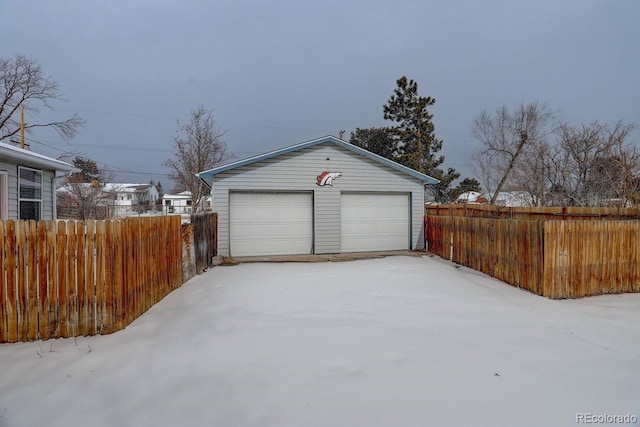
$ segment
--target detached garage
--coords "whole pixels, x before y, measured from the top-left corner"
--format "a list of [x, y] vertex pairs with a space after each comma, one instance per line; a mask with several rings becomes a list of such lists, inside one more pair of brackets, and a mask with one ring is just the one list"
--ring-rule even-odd
[[356, 252], [423, 249], [424, 184], [436, 184], [437, 180], [331, 136], [328, 136], [225, 165], [199, 173], [199, 177], [212, 188], [214, 211], [218, 212], [218, 254], [228, 257]]

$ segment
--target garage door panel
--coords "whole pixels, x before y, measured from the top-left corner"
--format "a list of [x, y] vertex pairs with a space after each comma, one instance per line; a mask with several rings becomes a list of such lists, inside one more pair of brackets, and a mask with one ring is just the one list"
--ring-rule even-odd
[[349, 252], [389, 250], [404, 250], [409, 249], [409, 196], [405, 194], [343, 194], [341, 198], [341, 208], [342, 252]]
[[311, 252], [312, 248], [313, 225], [312, 200], [311, 194], [307, 193], [231, 193], [230, 200], [230, 248], [231, 256], [251, 256], [268, 255], [307, 254]]

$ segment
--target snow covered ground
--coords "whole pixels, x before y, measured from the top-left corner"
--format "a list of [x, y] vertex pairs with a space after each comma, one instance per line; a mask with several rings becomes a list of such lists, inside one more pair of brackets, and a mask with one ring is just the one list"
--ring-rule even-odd
[[442, 260], [426, 257], [392, 257], [339, 263], [253, 264], [214, 268], [183, 285], [123, 331], [107, 336], [0, 345], [0, 426], [346, 426], [575, 425], [577, 412], [597, 416], [627, 415], [640, 418], [640, 295], [614, 295], [575, 300], [553, 301], [517, 289], [476, 272]]

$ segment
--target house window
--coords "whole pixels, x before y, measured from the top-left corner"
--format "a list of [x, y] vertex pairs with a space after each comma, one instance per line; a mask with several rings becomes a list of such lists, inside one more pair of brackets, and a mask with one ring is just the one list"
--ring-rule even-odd
[[43, 175], [42, 171], [21, 167], [19, 167], [19, 219], [24, 220], [40, 220], [42, 207], [42, 189]]
[[0, 171], [0, 220], [8, 220], [8, 188], [7, 179], [8, 175], [6, 171]]

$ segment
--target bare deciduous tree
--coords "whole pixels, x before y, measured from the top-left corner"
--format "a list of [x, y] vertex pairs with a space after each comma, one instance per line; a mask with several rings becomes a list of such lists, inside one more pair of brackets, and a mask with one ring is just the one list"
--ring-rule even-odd
[[612, 126], [596, 122], [587, 125], [575, 126], [564, 123], [558, 129], [558, 149], [553, 164], [556, 168], [553, 172], [556, 179], [555, 186], [562, 191], [567, 205], [586, 206], [594, 206], [616, 204], [625, 205], [637, 197], [640, 168], [640, 154], [635, 146], [628, 143], [629, 134], [637, 127], [634, 123], [618, 122]]
[[[52, 109], [51, 100], [63, 100], [60, 93], [58, 84], [49, 77], [45, 75], [41, 67], [36, 60], [19, 54], [12, 58], [0, 58], [0, 141], [7, 140], [20, 132], [20, 107], [24, 108], [25, 113], [31, 116], [37, 116], [42, 106]], [[55, 129], [60, 136], [66, 140], [71, 139], [77, 132], [78, 128], [84, 124], [84, 120], [75, 114], [67, 120], [42, 123], [26, 122], [24, 127], [26, 132], [39, 127], [49, 127]]]
[[69, 218], [85, 220], [90, 219], [107, 219], [110, 215], [109, 209], [116, 198], [113, 193], [104, 191], [104, 184], [112, 179], [115, 175], [104, 168], [100, 168], [95, 161], [77, 156], [72, 160], [73, 165], [81, 171], [71, 175], [57, 193], [57, 200], [58, 216], [62, 218]]
[[206, 109], [201, 106], [191, 112], [186, 123], [178, 123], [178, 135], [174, 140], [175, 156], [163, 163], [170, 170], [169, 177], [175, 182], [175, 192], [190, 191], [192, 203], [197, 211], [201, 209], [203, 198], [208, 192], [196, 174], [212, 168], [221, 162], [231, 158], [227, 153], [227, 147], [222, 138], [226, 132], [221, 130], [215, 123], [212, 111]]
[[526, 104], [522, 103], [513, 113], [505, 106], [499, 108], [493, 113], [484, 111], [472, 122], [471, 135], [483, 145], [480, 151], [474, 156], [474, 160], [479, 170], [483, 171], [483, 183], [486, 189], [493, 193], [490, 203], [495, 203], [496, 198], [507, 182], [514, 168], [524, 169], [524, 165], [520, 161], [522, 154], [531, 146], [541, 146], [551, 130], [550, 126], [555, 115], [546, 105], [535, 102]]
[[515, 164], [509, 180], [514, 188], [518, 189], [527, 193], [529, 197], [527, 201], [529, 206], [543, 206], [546, 202], [548, 182], [549, 160], [549, 154], [553, 147], [546, 138], [529, 141], [524, 147], [522, 153], [519, 159]]
[[520, 106], [513, 114], [503, 106], [493, 114], [482, 112], [473, 122], [472, 135], [481, 142], [482, 148], [474, 156], [474, 168], [489, 192], [493, 192], [492, 204], [502, 189], [507, 187], [527, 193], [530, 206], [627, 206], [640, 200], [640, 150], [628, 142], [631, 134], [637, 127], [635, 123], [618, 122], [612, 126], [598, 122], [577, 126], [566, 123], [554, 124], [555, 114], [543, 105], [534, 103]]

